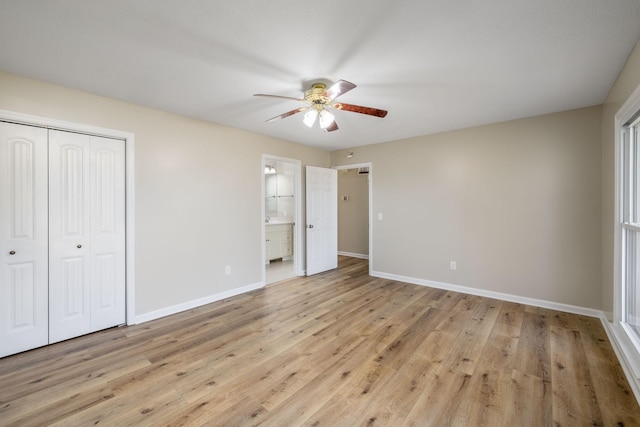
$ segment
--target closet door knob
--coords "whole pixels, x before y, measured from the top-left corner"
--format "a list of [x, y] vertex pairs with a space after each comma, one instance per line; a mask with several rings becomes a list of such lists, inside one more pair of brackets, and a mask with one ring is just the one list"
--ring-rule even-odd
[[77, 247], [78, 249], [82, 248], [82, 245], [78, 244]]
[[15, 255], [16, 252], [12, 250], [12, 251], [9, 252], [10, 255]]

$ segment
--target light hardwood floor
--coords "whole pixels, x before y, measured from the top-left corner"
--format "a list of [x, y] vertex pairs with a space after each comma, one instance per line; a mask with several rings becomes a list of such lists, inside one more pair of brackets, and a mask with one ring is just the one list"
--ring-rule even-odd
[[0, 425], [124, 426], [128, 425], [307, 426], [630, 426], [639, 425], [640, 411], [598, 319], [369, 277], [365, 260], [341, 257], [339, 269], [308, 278], [296, 278], [173, 316], [135, 326], [112, 329], [0, 360]]

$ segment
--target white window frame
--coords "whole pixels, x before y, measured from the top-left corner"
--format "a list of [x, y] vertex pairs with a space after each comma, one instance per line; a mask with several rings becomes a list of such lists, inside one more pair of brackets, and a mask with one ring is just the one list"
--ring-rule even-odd
[[[626, 373], [632, 375], [637, 385], [640, 381], [640, 336], [626, 323], [625, 314], [625, 289], [624, 284], [626, 267], [625, 250], [625, 231], [640, 232], [640, 228], [637, 223], [640, 218], [636, 218], [636, 224], [624, 220], [629, 217], [629, 212], [625, 213], [624, 208], [629, 207], [632, 200], [632, 193], [640, 194], [640, 188], [627, 188], [625, 178], [625, 166], [629, 164], [629, 158], [634, 156], [638, 157], [637, 153], [631, 151], [627, 157], [624, 150], [625, 136], [630, 137], [629, 132], [624, 133], [631, 119], [635, 117], [640, 110], [640, 85], [623, 105], [615, 116], [615, 200], [614, 263], [614, 314], [612, 330], [617, 348], [621, 353], [617, 354], [622, 357], [631, 371]], [[636, 173], [640, 173], [640, 160], [636, 166]], [[640, 140], [636, 141], [636, 150], [640, 150]], [[640, 132], [635, 135], [640, 139]], [[636, 126], [640, 127], [640, 123], [636, 122]], [[640, 212], [636, 212], [639, 216]]]

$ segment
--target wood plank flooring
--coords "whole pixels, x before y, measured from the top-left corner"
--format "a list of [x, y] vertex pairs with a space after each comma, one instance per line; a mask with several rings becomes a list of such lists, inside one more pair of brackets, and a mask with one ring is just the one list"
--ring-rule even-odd
[[339, 269], [308, 278], [295, 278], [252, 292], [141, 325], [112, 329], [32, 351], [0, 359], [0, 426], [124, 426], [128, 425], [303, 426], [640, 426], [640, 410], [598, 319], [370, 277], [366, 260], [341, 257]]

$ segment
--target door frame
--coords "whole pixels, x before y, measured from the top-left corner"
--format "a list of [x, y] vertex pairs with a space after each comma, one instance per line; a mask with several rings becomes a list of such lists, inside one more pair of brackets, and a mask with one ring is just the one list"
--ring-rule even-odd
[[368, 180], [368, 198], [369, 196], [368, 205], [368, 246], [369, 274], [371, 275], [373, 268], [373, 166], [372, 162], [363, 162], [365, 163], [348, 164], [346, 165], [332, 166], [333, 169], [340, 170], [356, 169], [365, 167], [369, 169]]
[[266, 237], [265, 206], [265, 183], [264, 170], [268, 159], [278, 161], [290, 163], [294, 164], [294, 204], [295, 208], [293, 232], [294, 232], [293, 247], [294, 275], [299, 276], [305, 276], [304, 253], [304, 242], [302, 226], [304, 222], [304, 212], [302, 206], [303, 193], [302, 192], [302, 160], [267, 154], [262, 154], [261, 161], [261, 189], [260, 193], [261, 213], [260, 217], [261, 225], [261, 257], [260, 261], [261, 265], [262, 277], [261, 282], [264, 287], [266, 284], [266, 270], [265, 266], [266, 254], [266, 250], [265, 241]]
[[74, 132], [122, 140], [125, 144], [125, 246], [126, 256], [125, 261], [126, 281], [125, 294], [126, 308], [125, 312], [127, 325], [132, 325], [136, 323], [135, 301], [135, 198], [134, 171], [135, 137], [133, 133], [62, 120], [4, 110], [0, 110], [0, 121], [64, 131]]

